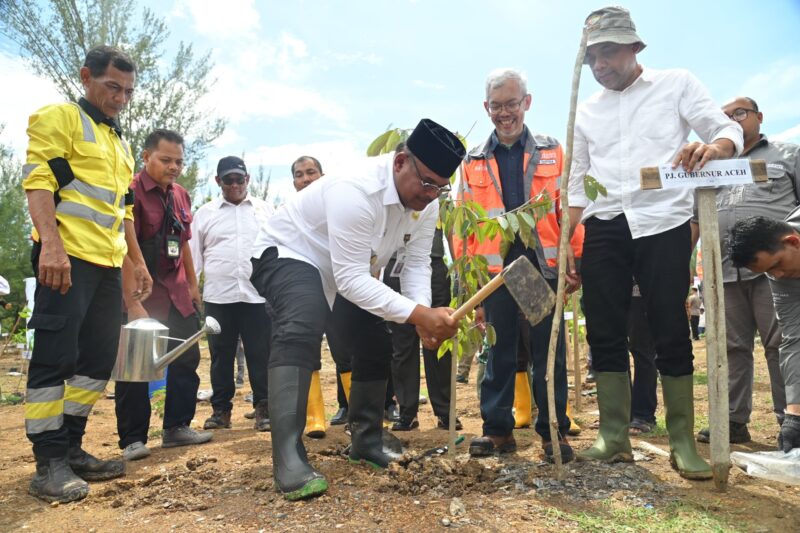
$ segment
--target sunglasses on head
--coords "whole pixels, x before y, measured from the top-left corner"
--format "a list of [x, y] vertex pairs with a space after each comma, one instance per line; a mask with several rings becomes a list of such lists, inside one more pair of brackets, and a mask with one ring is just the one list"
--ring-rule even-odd
[[222, 183], [226, 185], [230, 185], [235, 184], [241, 185], [245, 183], [246, 177], [242, 175], [229, 175], [221, 178]]

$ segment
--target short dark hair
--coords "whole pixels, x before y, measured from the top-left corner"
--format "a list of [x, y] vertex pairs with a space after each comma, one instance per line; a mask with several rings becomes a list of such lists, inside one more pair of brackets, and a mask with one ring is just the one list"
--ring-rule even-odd
[[732, 264], [736, 267], [746, 267], [755, 262], [757, 253], [762, 252], [773, 254], [783, 248], [782, 238], [796, 231], [786, 222], [762, 216], [754, 216], [736, 222], [729, 233]]
[[291, 173], [293, 178], [294, 176], [295, 166], [299, 163], [306, 161], [312, 161], [317, 168], [321, 175], [323, 173], [322, 169], [321, 164], [317, 159], [311, 156], [301, 156], [292, 163], [291, 168]]
[[109, 65], [112, 65], [120, 71], [136, 73], [136, 65], [130, 56], [115, 46], [100, 45], [92, 48], [87, 54], [83, 66], [88, 68], [92, 77], [95, 78], [102, 76], [106, 71]]
[[184, 146], [184, 139], [180, 134], [172, 130], [160, 128], [154, 130], [145, 138], [144, 149], [150, 151], [156, 149], [161, 139]]
[[752, 98], [748, 97], [744, 97], [751, 105], [752, 106], [754, 111], [759, 112], [759, 108], [757, 102]]

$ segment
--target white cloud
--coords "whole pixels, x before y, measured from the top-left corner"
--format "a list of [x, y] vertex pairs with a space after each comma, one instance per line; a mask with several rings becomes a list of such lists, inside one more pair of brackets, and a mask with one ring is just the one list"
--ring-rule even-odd
[[442, 90], [446, 88], [445, 85], [433, 82], [429, 82], [421, 80], [416, 79], [412, 80], [412, 84], [417, 87], [425, 89]]
[[318, 159], [322, 165], [326, 174], [339, 174], [345, 172], [352, 167], [353, 163], [362, 160], [365, 156], [364, 149], [356, 144], [353, 140], [334, 140], [304, 144], [294, 143], [275, 146], [260, 146], [248, 152], [248, 161], [252, 161], [254, 166], [263, 165], [269, 167], [281, 167], [286, 170], [273, 173], [273, 177], [290, 177], [290, 165], [299, 157], [303, 155], [309, 155]]
[[180, 18], [190, 16], [194, 24], [194, 28], [198, 33], [216, 36], [220, 38], [238, 38], [242, 33], [258, 29], [260, 25], [260, 17], [253, 0], [227, 0], [220, 2], [213, 0], [179, 0], [170, 15]]
[[759, 103], [759, 109], [765, 113], [765, 123], [772, 119], [781, 120], [794, 118], [800, 116], [800, 64], [796, 58], [784, 58], [770, 64], [765, 70], [752, 76], [745, 81], [738, 94], [753, 98]]
[[25, 62], [22, 58], [14, 57], [0, 53], [0, 72], [3, 72], [3, 82], [0, 86], [0, 100], [3, 104], [0, 114], [0, 124], [6, 125], [1, 140], [13, 148], [18, 157], [23, 158], [27, 143], [26, 131], [29, 117], [36, 110], [48, 104], [65, 101], [50, 81], [37, 76], [27, 69]]
[[800, 144], [800, 124], [797, 125], [775, 135], [770, 135], [770, 140], [773, 140], [793, 143]]
[[341, 125], [345, 123], [348, 115], [342, 106], [319, 93], [303, 86], [278, 82], [263, 76], [250, 75], [242, 76], [238, 67], [218, 64], [214, 69], [213, 76], [217, 79], [217, 83], [209, 94], [204, 98], [203, 105], [212, 109], [220, 116], [225, 117], [234, 123], [246, 119], [285, 117], [308, 111], [316, 113]]

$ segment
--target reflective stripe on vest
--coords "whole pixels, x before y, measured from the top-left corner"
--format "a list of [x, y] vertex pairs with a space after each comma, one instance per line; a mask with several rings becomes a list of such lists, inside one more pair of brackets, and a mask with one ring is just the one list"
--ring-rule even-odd
[[34, 170], [40, 165], [36, 164], [24, 164], [22, 168], [22, 175], [23, 179], [27, 177]]
[[83, 136], [83, 140], [88, 142], [97, 143], [91, 119], [83, 110], [78, 104], [73, 104], [78, 108], [80, 117], [82, 124]]

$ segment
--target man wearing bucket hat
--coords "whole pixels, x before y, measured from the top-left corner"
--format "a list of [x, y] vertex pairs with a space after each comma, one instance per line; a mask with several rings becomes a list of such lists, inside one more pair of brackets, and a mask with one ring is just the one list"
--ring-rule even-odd
[[213, 316], [220, 324], [222, 333], [208, 337], [208, 344], [211, 355], [212, 415], [204, 423], [204, 429], [231, 428], [232, 401], [235, 391], [233, 368], [240, 336], [247, 362], [255, 409], [255, 429], [266, 432], [269, 428], [269, 419], [267, 397], [267, 367], [269, 356], [270, 323], [263, 297], [259, 295], [249, 280], [252, 267], [249, 258], [253, 243], [260, 227], [275, 210], [266, 202], [248, 193], [249, 176], [244, 160], [235, 156], [228, 156], [219, 160], [215, 179], [223, 197], [214, 199], [200, 207], [195, 214], [191, 227], [192, 238], [189, 242], [197, 278], [205, 272], [203, 291], [204, 310], [207, 316]]
[[[324, 476], [309, 464], [301, 438], [305, 427], [309, 385], [315, 362], [319, 359], [321, 339], [337, 291], [349, 304], [347, 326], [342, 332], [354, 355], [348, 419], [352, 429], [351, 461], [386, 467], [391, 458], [382, 445], [383, 400], [390, 371], [392, 344], [386, 321], [415, 324], [425, 347], [434, 348], [458, 329], [450, 308], [431, 308], [430, 253], [438, 211], [438, 196], [449, 191], [449, 176], [459, 167], [465, 148], [454, 134], [430, 119], [423, 119], [409, 136], [404, 150], [363, 161], [346, 175], [322, 177], [285, 204], [261, 230], [254, 246], [252, 282], [276, 312], [269, 376], [273, 471], [276, 483], [287, 499], [294, 500], [320, 495], [329, 488]], [[401, 277], [403, 295], [395, 292], [374, 277], [398, 249], [404, 250], [405, 263]]]
[[[583, 222], [586, 230], [581, 270], [588, 335], [597, 379], [600, 431], [592, 447], [578, 454], [580, 460], [633, 461], [628, 433], [631, 406], [626, 328], [633, 279], [639, 284], [657, 354], [656, 364], [661, 376], [672, 463], [683, 478], [708, 480], [713, 475], [708, 464], [697, 453], [693, 437], [693, 355], [684, 303], [689, 286], [689, 266], [692, 244], [690, 225], [694, 197], [691, 189], [640, 190], [640, 168], [670, 162], [691, 171], [714, 159], [733, 157], [742, 150], [742, 128], [727, 119], [699, 81], [686, 70], [654, 70], [640, 66], [636, 57], [645, 47], [627, 10], [620, 7], [608, 7], [592, 12], [586, 21], [589, 30], [585, 62], [603, 89], [581, 104], [576, 117], [572, 174], [570, 180], [571, 223]], [[607, 188], [607, 195], [590, 202], [582, 184], [588, 174]], [[686, 143], [692, 129], [703, 142]]]

